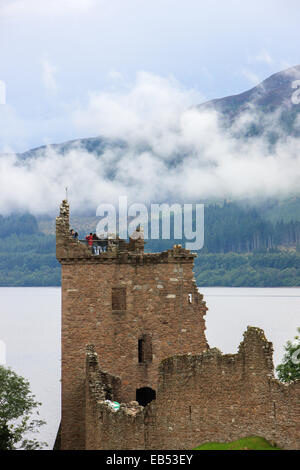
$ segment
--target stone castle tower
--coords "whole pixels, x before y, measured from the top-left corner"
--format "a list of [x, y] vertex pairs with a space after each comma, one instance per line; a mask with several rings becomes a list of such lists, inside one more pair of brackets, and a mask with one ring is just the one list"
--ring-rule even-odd
[[[194, 255], [177, 245], [170, 250], [159, 253], [144, 253], [144, 239], [126, 241], [115, 238], [95, 243], [103, 245], [100, 254], [85, 243], [71, 237], [69, 230], [69, 206], [67, 201], [63, 201], [56, 221], [57, 257], [62, 267], [62, 412], [60, 440], [55, 448], [68, 449], [192, 449], [205, 442], [226, 442], [249, 436], [261, 436], [286, 449], [300, 449], [300, 380], [287, 385], [279, 382], [274, 376], [272, 345], [259, 328], [248, 327], [237, 353], [223, 355], [217, 348], [210, 349], [206, 343], [204, 318], [207, 308], [196, 286], [192, 273]], [[114, 400], [122, 403], [118, 411], [111, 407]]]
[[207, 309], [202, 295], [198, 293], [192, 270], [195, 255], [177, 245], [171, 250], [159, 253], [144, 253], [143, 239], [132, 240], [128, 243], [120, 239], [108, 240], [105, 250], [95, 256], [91, 247], [71, 237], [69, 231], [69, 204], [65, 199], [60, 206], [60, 214], [56, 221], [57, 257], [62, 267], [62, 402], [61, 447], [65, 449], [83, 449], [85, 445], [85, 365], [86, 345], [92, 343], [99, 358], [101, 369], [118, 378], [119, 382], [115, 386], [114, 399], [123, 402], [137, 401], [141, 405], [145, 405], [155, 398], [158, 382], [158, 374], [159, 364], [162, 360], [175, 354], [200, 354], [208, 349], [205, 334], [204, 316]]

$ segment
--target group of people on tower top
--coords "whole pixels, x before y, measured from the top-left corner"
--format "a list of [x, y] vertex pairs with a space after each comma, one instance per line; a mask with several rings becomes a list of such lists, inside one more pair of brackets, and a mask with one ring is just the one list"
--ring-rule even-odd
[[85, 237], [89, 246], [92, 248], [94, 254], [98, 255], [99, 254], [102, 252], [106, 251], [106, 246], [96, 242], [100, 240], [98, 236], [94, 233], [95, 234], [91, 233]]
[[[105, 242], [99, 238], [96, 234], [91, 232], [90, 234], [85, 237], [86, 243], [87, 243], [89, 247], [91, 247], [93, 254], [97, 255], [108, 250]], [[79, 238], [78, 232], [75, 232], [72, 228], [69, 233], [71, 237], [78, 240], [78, 236]]]

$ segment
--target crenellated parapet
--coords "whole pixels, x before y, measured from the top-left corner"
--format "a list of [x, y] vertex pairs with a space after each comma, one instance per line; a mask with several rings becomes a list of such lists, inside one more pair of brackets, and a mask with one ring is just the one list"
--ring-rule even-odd
[[70, 210], [68, 200], [63, 200], [60, 206], [60, 211], [59, 215], [56, 219], [56, 256], [59, 261], [63, 263], [73, 263], [74, 261], [86, 263], [86, 262], [98, 264], [124, 264], [141, 265], [165, 263], [181, 263], [193, 265], [194, 259], [197, 255], [185, 249], [180, 245], [174, 245], [172, 249], [156, 253], [145, 253], [144, 248], [145, 242], [143, 228], [139, 226], [134, 233], [128, 242], [116, 236], [110, 235], [105, 242], [105, 250], [95, 254], [91, 246], [87, 245], [86, 241], [75, 239], [70, 235]]

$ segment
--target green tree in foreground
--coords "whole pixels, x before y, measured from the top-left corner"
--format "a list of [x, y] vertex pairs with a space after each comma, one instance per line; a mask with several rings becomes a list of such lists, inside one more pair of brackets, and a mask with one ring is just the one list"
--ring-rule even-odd
[[31, 393], [29, 381], [19, 376], [9, 368], [0, 366], [0, 450], [12, 450], [16, 449], [29, 450], [36, 450], [41, 448], [47, 444], [41, 443], [34, 439], [25, 438], [27, 433], [38, 432], [38, 428], [44, 424], [44, 421], [34, 418], [34, 414], [39, 414], [37, 408], [42, 404], [34, 400], [35, 396]]
[[[300, 340], [299, 336], [295, 336], [294, 341], [288, 341], [285, 347], [285, 353], [282, 364], [278, 365], [276, 370], [278, 374], [278, 378], [283, 382], [289, 382], [294, 381], [300, 378]], [[300, 328], [297, 328], [297, 330], [300, 334]]]

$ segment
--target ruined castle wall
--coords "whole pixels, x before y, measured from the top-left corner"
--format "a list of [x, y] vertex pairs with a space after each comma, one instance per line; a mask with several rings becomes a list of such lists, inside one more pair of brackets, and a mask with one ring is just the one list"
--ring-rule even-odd
[[211, 441], [231, 441], [242, 437], [254, 435], [261, 436], [287, 449], [300, 448], [299, 422], [300, 382], [288, 386], [280, 383], [273, 378], [272, 353], [271, 344], [266, 341], [260, 329], [249, 329], [237, 355], [222, 355], [216, 350], [209, 351], [200, 356], [176, 356], [163, 361], [160, 368], [160, 375], [157, 399], [153, 406], [155, 410], [146, 445], [148, 449], [191, 449], [203, 443]]
[[300, 380], [288, 385], [284, 385], [277, 381], [272, 382], [271, 397], [273, 407], [274, 423], [274, 429], [275, 440], [278, 444], [278, 445], [288, 449], [296, 449], [300, 450]]
[[144, 416], [144, 409], [135, 402], [132, 402], [126, 405], [122, 403], [120, 410], [116, 412], [111, 407], [105, 400], [117, 401], [119, 389], [119, 379], [104, 373], [98, 367], [98, 361], [96, 352], [89, 352], [87, 356], [86, 367], [86, 400], [85, 419], [86, 431], [85, 450], [92, 450], [103, 449], [101, 450], [118, 449], [126, 450], [130, 449], [143, 450], [145, 447], [145, 442], [144, 433], [145, 429]]
[[122, 406], [118, 412], [113, 411], [106, 403], [101, 402], [96, 404], [94, 419], [90, 421], [91, 424], [97, 422], [96, 426], [90, 428], [90, 432], [86, 434], [86, 450], [111, 450], [115, 449], [122, 450], [145, 450], [144, 429], [144, 414], [142, 410], [137, 413], [130, 410], [130, 405]]
[[[272, 344], [267, 342], [262, 330], [249, 327], [240, 346], [238, 353], [234, 355], [222, 355], [217, 349], [212, 349], [200, 355], [184, 355], [171, 357], [161, 362], [159, 370], [159, 382], [157, 399], [144, 408], [136, 409], [124, 404], [119, 412], [113, 412], [102, 402], [98, 403], [97, 412], [93, 414], [89, 433], [94, 442], [87, 441], [87, 448], [102, 449], [192, 449], [203, 443], [215, 441], [226, 442], [253, 435], [263, 437], [285, 449], [300, 449], [300, 381], [287, 385], [283, 384], [273, 378]], [[92, 394], [94, 379], [90, 379], [89, 398], [90, 406], [96, 403]]]

